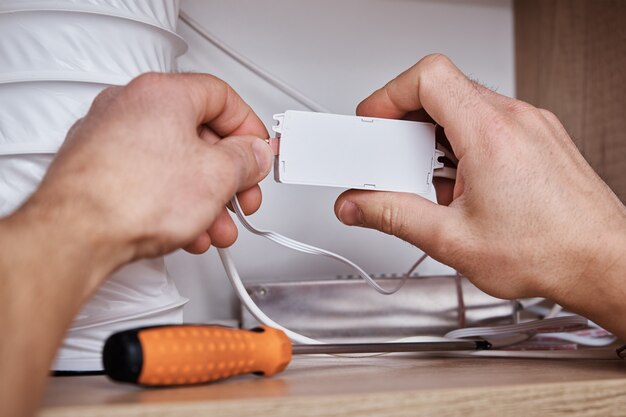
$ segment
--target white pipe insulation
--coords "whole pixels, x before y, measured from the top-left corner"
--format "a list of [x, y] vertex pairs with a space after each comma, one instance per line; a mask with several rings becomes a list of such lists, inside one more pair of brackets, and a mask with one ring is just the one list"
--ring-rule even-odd
[[[36, 188], [72, 124], [86, 113], [94, 97], [108, 85], [123, 85], [139, 74], [150, 71], [169, 72], [175, 70], [176, 58], [186, 51], [186, 43], [174, 33], [180, 1], [164, 0], [3, 0], [0, 4], [0, 216], [7, 215], [18, 207]], [[64, 371], [96, 371], [102, 369], [100, 356], [103, 341], [112, 332], [136, 326], [182, 322], [182, 307], [187, 300], [180, 296], [172, 280], [168, 277], [163, 257], [136, 262], [116, 272], [102, 286], [77, 315], [67, 334], [53, 369]], [[33, 311], [32, 319], [37, 320], [38, 311]]]

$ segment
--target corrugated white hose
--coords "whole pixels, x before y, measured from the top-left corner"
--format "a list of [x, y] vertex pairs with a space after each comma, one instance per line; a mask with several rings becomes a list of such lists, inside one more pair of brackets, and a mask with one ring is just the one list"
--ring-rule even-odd
[[[123, 85], [139, 74], [149, 71], [171, 71], [175, 69], [175, 58], [186, 50], [186, 43], [173, 32], [179, 1], [165, 0], [138, 1], [131, 0], [97, 1], [57, 0], [1, 0], [0, 9], [0, 215], [12, 213], [36, 188], [71, 125], [88, 110], [94, 97], [109, 84]], [[180, 296], [167, 272], [163, 257], [136, 261], [115, 272], [91, 297], [74, 319], [57, 354], [53, 369], [61, 371], [97, 371], [102, 369], [101, 350], [106, 337], [125, 328], [147, 326], [165, 322], [183, 322], [182, 306], [187, 300]]]

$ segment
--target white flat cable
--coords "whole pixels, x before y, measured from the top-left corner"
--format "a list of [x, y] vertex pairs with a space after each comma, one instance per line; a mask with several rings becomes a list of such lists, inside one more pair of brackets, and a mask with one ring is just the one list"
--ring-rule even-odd
[[590, 349], [570, 350], [529, 350], [525, 351], [521, 350], [517, 351], [491, 349], [482, 351], [464, 352], [443, 352], [439, 353], [440, 356], [455, 357], [459, 357], [478, 356], [488, 358], [510, 358], [533, 359], [561, 359], [578, 360], [585, 359], [608, 360], [618, 360], [615, 349], [597, 348]]
[[[538, 333], [555, 333], [582, 327], [588, 325], [588, 320], [580, 316], [572, 315], [573, 316], [558, 317], [521, 323], [493, 327], [471, 328], [460, 329], [450, 332], [443, 337], [447, 339], [455, 339], [473, 337], [479, 337], [487, 339], [494, 336], [500, 337], [500, 341], [494, 342], [499, 346], [504, 346], [516, 343], [529, 337], [516, 338], [517, 335], [530, 335]], [[262, 236], [286, 247], [306, 253], [330, 257], [341, 261], [355, 268], [363, 278], [379, 292], [388, 293], [390, 291], [380, 287], [368, 274], [355, 264], [348, 260], [331, 252], [298, 242], [271, 231], [259, 230], [248, 222], [236, 197], [230, 201], [238, 218], [245, 228], [254, 234]], [[231, 256], [226, 249], [220, 249], [219, 253], [227, 274], [239, 298], [244, 305], [257, 320], [269, 326], [281, 329], [293, 340], [300, 343], [323, 343], [296, 333], [279, 325], [261, 311], [248, 294], [237, 271]], [[402, 282], [394, 290], [399, 289], [412, 273], [427, 257], [425, 253], [403, 277]], [[510, 341], [503, 341], [502, 336], [514, 336]]]
[[555, 333], [541, 333], [541, 339], [554, 339], [571, 342], [580, 345], [598, 347], [608, 346], [617, 341], [616, 337], [609, 333], [599, 336], [583, 336], [576, 333], [557, 332]]
[[[305, 344], [322, 344], [327, 343], [300, 334], [288, 329], [277, 323], [269, 317], [257, 306], [248, 293], [243, 283], [228, 249], [218, 249], [219, 255], [228, 277], [235, 291], [236, 295], [252, 316], [260, 322], [268, 326], [282, 330], [293, 342]], [[450, 340], [451, 338], [424, 336], [411, 337], [411, 341], [419, 341]], [[407, 339], [390, 340], [389, 342], [399, 342], [407, 340]], [[366, 356], [378, 356], [378, 354]]]
[[[319, 112], [329, 112], [326, 108], [303, 94], [268, 72], [246, 57], [236, 51], [211, 33], [207, 31], [191, 17], [181, 10], [180, 15], [181, 20], [200, 36], [240, 64], [282, 92], [307, 108]], [[256, 319], [265, 324], [282, 330], [295, 342], [310, 344], [318, 344], [323, 342], [304, 336], [285, 328], [272, 320], [257, 307], [246, 291], [232, 259], [227, 249], [218, 249], [219, 254], [228, 276], [239, 298], [244, 305]], [[382, 289], [383, 293], [390, 292], [377, 285], [361, 268], [344, 258], [326, 251], [295, 241], [272, 232], [260, 231], [256, 233], [240, 211], [238, 216], [246, 228], [255, 234], [270, 233], [263, 235], [280, 244], [294, 245], [289, 247], [307, 253], [333, 257], [357, 269], [360, 275], [364, 277], [369, 284], [374, 283], [374, 288]], [[456, 179], [456, 168], [445, 167], [436, 170], [432, 176], [451, 179]], [[437, 149], [443, 152], [455, 165], [458, 161], [451, 151], [437, 143]], [[424, 254], [404, 277], [403, 282], [427, 255]], [[498, 352], [505, 356], [509, 356], [508, 352]], [[490, 352], [478, 352], [488, 355]], [[234, 207], [239, 206], [237, 201]], [[491, 330], [496, 328], [486, 328]], [[550, 356], [554, 356], [554, 352]]]
[[310, 254], [328, 257], [335, 259], [355, 269], [360, 277], [364, 279], [373, 289], [382, 294], [389, 295], [398, 291], [404, 284], [408, 278], [424, 259], [428, 256], [425, 254], [419, 259], [403, 277], [400, 283], [395, 287], [391, 289], [387, 289], [382, 287], [366, 272], [358, 265], [344, 257], [335, 253], [300, 242], [284, 236], [272, 231], [258, 229], [249, 223], [239, 204], [238, 200], [235, 196], [231, 201], [232, 206], [239, 220], [247, 230], [256, 235], [264, 237], [278, 244], [291, 249], [305, 253]]
[[282, 330], [292, 341], [304, 344], [321, 344], [322, 342], [308, 337], [292, 331], [282, 326], [271, 319], [257, 306], [249, 295], [244, 286], [236, 268], [233, 260], [228, 249], [218, 249], [219, 255], [228, 277], [239, 299], [246, 308], [259, 322], [271, 327]]
[[452, 180], [456, 180], [456, 170], [455, 168], [447, 167], [443, 167], [438, 169], [433, 172], [433, 177], [438, 178], [444, 178]]
[[577, 315], [557, 317], [508, 325], [504, 325], [493, 327], [481, 327], [458, 329], [447, 333], [446, 337], [454, 338], [481, 337], [485, 337], [516, 333], [528, 333], [532, 334], [561, 332], [588, 326], [588, 319]]
[[[561, 332], [563, 331], [588, 325], [588, 320], [582, 317], [574, 315], [570, 316], [551, 318], [509, 325], [491, 327], [459, 329], [448, 333], [443, 337], [418, 336], [393, 340], [388, 342], [396, 342], [444, 340], [452, 340], [462, 338], [482, 338], [489, 341], [495, 347], [499, 348], [509, 346], [529, 339], [534, 334], [543, 332], [547, 336], [593, 346], [602, 346], [613, 341], [605, 338], [590, 342], [587, 338]], [[282, 330], [293, 342], [305, 344], [320, 344], [325, 343], [290, 330], [275, 322], [258, 307], [247, 292], [228, 249], [217, 249], [228, 277], [239, 299], [249, 312], [260, 322], [268, 326]], [[568, 351], [544, 353], [540, 352], [527, 353], [501, 351], [491, 356], [502, 356], [517, 357], [525, 355], [529, 357], [580, 358], [581, 354], [572, 354]], [[232, 204], [239, 218], [247, 229], [257, 230], [246, 221], [237, 200], [233, 198]], [[614, 353], [606, 351], [593, 351], [591, 357], [601, 356], [605, 358], [615, 358]], [[426, 257], [425, 253], [403, 277], [403, 282]], [[483, 356], [490, 356], [488, 352]], [[306, 253], [314, 253], [307, 250]], [[310, 246], [302, 244], [306, 247]]]
[[[228, 249], [217, 249], [228, 277], [239, 299], [249, 312], [260, 322], [268, 326], [282, 330], [293, 342], [305, 344], [323, 344], [324, 342], [305, 336], [281, 326], [266, 315], [254, 302], [247, 292], [244, 286]], [[506, 351], [492, 350], [477, 352], [437, 353], [449, 356], [463, 356], [512, 357], [547, 358], [579, 359], [584, 358], [615, 359], [615, 352], [611, 349], [594, 349], [581, 351]], [[517, 332], [522, 331], [520, 327], [513, 325], [507, 326], [506, 330], [514, 332], [508, 334], [508, 343], [501, 337], [497, 340], [485, 338], [499, 347], [510, 345], [527, 339], [526, 335]], [[443, 337], [417, 336], [398, 339], [389, 342], [412, 342], [442, 340], [454, 340], [449, 334]], [[522, 325], [526, 329], [539, 326], [543, 320], [537, 320], [529, 327], [530, 322]], [[488, 333], [492, 333], [499, 327], [487, 327]], [[574, 321], [579, 324], [583, 323], [580, 317], [576, 317]], [[564, 325], [564, 321], [559, 321], [560, 327]], [[380, 355], [367, 355], [371, 357]]]
[[569, 316], [554, 317], [501, 326], [468, 328], [458, 329], [447, 333], [444, 337], [453, 339], [470, 338], [482, 338], [487, 340], [496, 348], [510, 346], [531, 339], [535, 336], [540, 336], [543, 340], [552, 339], [572, 342], [581, 345], [598, 347], [607, 346], [614, 342], [616, 338], [608, 333], [597, 336], [589, 336], [581, 335], [571, 331], [589, 328], [589, 320], [579, 315], [567, 315]]

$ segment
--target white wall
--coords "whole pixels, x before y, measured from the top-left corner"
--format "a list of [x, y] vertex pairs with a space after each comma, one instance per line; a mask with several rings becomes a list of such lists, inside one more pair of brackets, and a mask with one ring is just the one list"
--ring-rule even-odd
[[[181, 8], [232, 47], [335, 113], [353, 114], [356, 104], [370, 93], [428, 53], [441, 52], [449, 56], [470, 76], [507, 95], [514, 95], [514, 61], [512, 5], [508, 0], [445, 1], [407, 0], [325, 0], [307, 1], [269, 0], [183, 0]], [[297, 239], [343, 254], [373, 273], [403, 273], [421, 253], [409, 244], [377, 232], [342, 226], [333, 214], [333, 201], [342, 190], [277, 184], [269, 177], [261, 184], [265, 198], [261, 210], [251, 218], [254, 225], [275, 230]], [[189, 52], [178, 61], [180, 70], [212, 73], [229, 82], [269, 126], [273, 125], [272, 114], [302, 107], [243, 68], [198, 36], [180, 22], [178, 33], [189, 42]], [[213, 248], [207, 255], [194, 256], [179, 252], [167, 258], [168, 267], [182, 294], [192, 299], [185, 309], [185, 321], [201, 321], [230, 318], [235, 314], [236, 304], [215, 250]], [[249, 281], [291, 280], [351, 274], [351, 270], [333, 261], [289, 251], [243, 230], [232, 251], [243, 278]], [[425, 274], [447, 271], [446, 267], [431, 261], [419, 271]]]

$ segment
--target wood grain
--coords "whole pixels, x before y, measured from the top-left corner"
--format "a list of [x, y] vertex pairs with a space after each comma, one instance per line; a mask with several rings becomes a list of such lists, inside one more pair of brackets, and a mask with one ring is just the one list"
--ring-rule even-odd
[[514, 5], [516, 50], [516, 81], [518, 98], [554, 112], [560, 119], [587, 160], [624, 203], [626, 200], [626, 0], [516, 0]]
[[626, 406], [626, 362], [617, 360], [543, 360], [476, 358], [427, 358], [415, 355], [399, 355], [386, 357], [353, 359], [324, 357], [297, 357], [285, 373], [269, 378], [244, 376], [214, 384], [174, 389], [143, 389], [128, 385], [115, 384], [102, 377], [55, 378], [50, 383], [40, 417], [151, 416], [358, 416], [413, 416], [418, 415], [455, 416], [505, 416], [526, 415], [575, 416], [621, 416]]
[[[42, 417], [151, 416], [333, 416], [409, 416], [422, 415], [479, 417], [534, 415], [567, 416], [621, 416], [626, 408], [626, 364], [622, 361], [598, 360], [540, 360], [477, 358], [430, 358], [401, 355], [391, 357], [350, 359], [303, 357], [296, 358], [287, 371], [273, 378], [240, 377], [214, 384], [186, 388], [149, 390], [111, 383], [104, 377], [53, 378], [38, 416]], [[562, 121], [589, 162], [622, 200], [626, 202], [626, 106], [624, 90], [626, 83], [626, 0], [515, 0], [516, 61], [518, 97], [555, 113]]]

